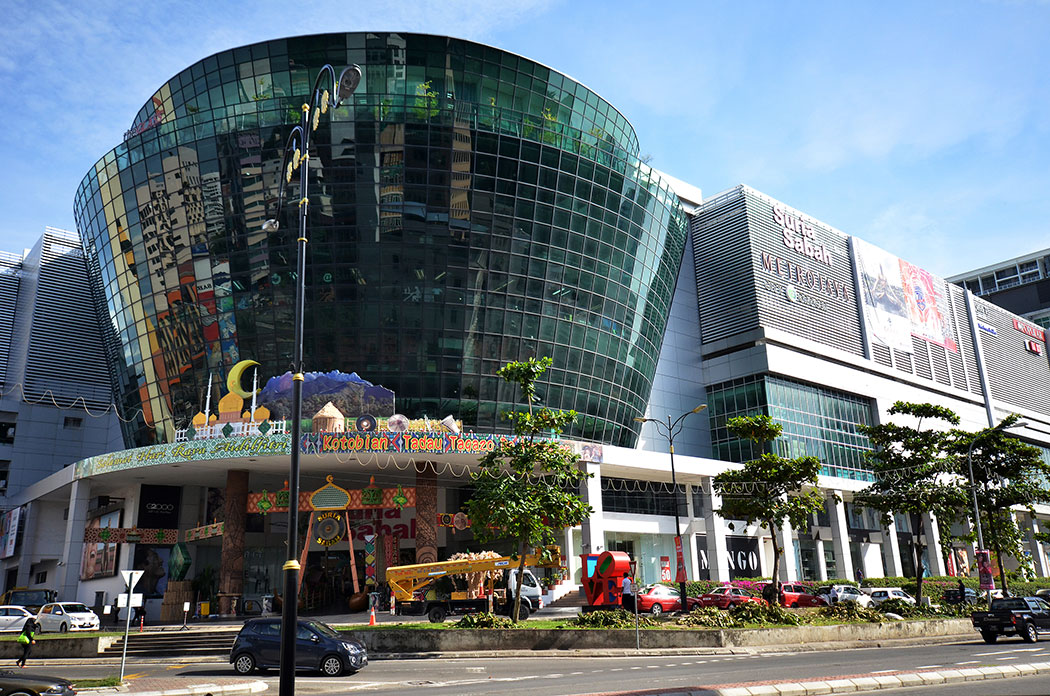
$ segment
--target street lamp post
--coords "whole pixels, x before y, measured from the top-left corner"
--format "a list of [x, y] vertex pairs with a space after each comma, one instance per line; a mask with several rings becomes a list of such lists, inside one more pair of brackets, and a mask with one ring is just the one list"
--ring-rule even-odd
[[[976, 527], [977, 539], [977, 553], [985, 550], [976, 485], [972, 463], [972, 451], [974, 446], [983, 434], [988, 434], [999, 431], [1004, 431], [1010, 428], [1023, 427], [1027, 425], [1027, 421], [1017, 421], [1007, 425], [1007, 421], [1002, 421], [994, 427], [975, 435], [968, 447], [967, 456], [969, 479], [973, 502], [974, 523]], [[988, 599], [989, 609], [992, 597], [989, 589]]]
[[[305, 294], [306, 239], [308, 208], [308, 184], [310, 133], [318, 127], [320, 115], [335, 108], [353, 93], [360, 82], [362, 74], [360, 66], [352, 65], [343, 70], [336, 82], [333, 66], [326, 64], [318, 73], [309, 102], [302, 105], [301, 123], [293, 128], [287, 140], [283, 155], [276, 214], [262, 225], [263, 232], [272, 233], [279, 229], [279, 220], [286, 184], [290, 184], [295, 169], [300, 169], [299, 234], [297, 241], [297, 268], [294, 324], [293, 391], [291, 442], [288, 489], [287, 557], [283, 566], [284, 580], [280, 650], [279, 696], [293, 696], [295, 688], [297, 605], [300, 565], [298, 558], [298, 513], [301, 423], [303, 375], [303, 337]], [[322, 80], [328, 81], [322, 91]]]
[[[658, 419], [639, 417], [634, 418], [635, 422], [646, 423], [653, 423], [657, 430], [667, 437], [669, 446], [672, 483], [674, 490], [675, 530], [676, 538], [676, 566], [680, 566], [682, 557], [682, 544], [677, 484], [674, 463], [674, 437], [681, 432], [683, 420], [689, 415], [700, 412], [708, 407], [705, 403], [683, 414], [673, 421], [668, 414], [666, 423]], [[686, 585], [684, 574], [679, 574], [680, 611], [687, 612]]]

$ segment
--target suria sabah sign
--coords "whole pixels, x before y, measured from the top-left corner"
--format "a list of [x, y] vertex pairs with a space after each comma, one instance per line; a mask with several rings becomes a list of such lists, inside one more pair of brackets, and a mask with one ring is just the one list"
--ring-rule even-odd
[[783, 244], [801, 254], [831, 267], [833, 257], [827, 247], [816, 242], [816, 230], [810, 223], [788, 212], [786, 207], [778, 203], [773, 206], [773, 219], [783, 230]]

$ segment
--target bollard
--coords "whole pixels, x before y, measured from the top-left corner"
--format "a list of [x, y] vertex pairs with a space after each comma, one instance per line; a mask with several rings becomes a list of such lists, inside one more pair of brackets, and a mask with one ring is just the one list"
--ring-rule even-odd
[[140, 633], [143, 632], [144, 626], [144, 617], [140, 617]]

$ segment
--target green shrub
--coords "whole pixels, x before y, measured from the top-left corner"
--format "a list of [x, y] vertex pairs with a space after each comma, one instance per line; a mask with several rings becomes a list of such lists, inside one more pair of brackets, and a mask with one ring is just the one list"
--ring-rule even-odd
[[833, 605], [820, 608], [816, 613], [821, 617], [844, 622], [881, 622], [886, 619], [882, 613], [862, 606], [858, 603], [853, 601], [844, 601]]
[[[622, 609], [602, 610], [578, 614], [576, 618], [566, 622], [565, 626], [580, 628], [603, 628], [626, 629], [635, 627], [635, 615]], [[656, 622], [645, 616], [638, 616], [638, 625], [642, 627], [655, 626]]]
[[799, 616], [786, 610], [778, 605], [772, 605], [756, 602], [746, 602], [730, 609], [729, 613], [733, 619], [741, 624], [763, 624], [800, 625], [802, 622]]
[[687, 614], [680, 617], [675, 621], [679, 625], [695, 627], [720, 628], [732, 628], [742, 626], [741, 622], [728, 612], [714, 607], [697, 607]]
[[509, 617], [501, 616], [488, 612], [479, 612], [466, 615], [452, 626], [454, 628], [467, 628], [471, 629], [482, 628], [511, 628], [516, 627], [514, 623]]
[[904, 618], [909, 618], [926, 615], [934, 615], [933, 611], [927, 607], [919, 607], [899, 598], [893, 598], [882, 601], [877, 607], [877, 609], [881, 614], [891, 613], [896, 614]]

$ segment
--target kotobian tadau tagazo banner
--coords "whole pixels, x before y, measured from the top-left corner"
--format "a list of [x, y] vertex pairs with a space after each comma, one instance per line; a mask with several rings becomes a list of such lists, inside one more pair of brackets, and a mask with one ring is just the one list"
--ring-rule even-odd
[[[248, 457], [289, 455], [291, 443], [289, 434], [221, 438], [152, 446], [114, 452], [82, 460], [75, 464], [75, 478], [82, 478], [118, 471], [190, 461], [204, 461]], [[320, 455], [340, 453], [372, 453], [420, 455], [467, 455], [479, 457], [494, 450], [498, 444], [515, 442], [515, 437], [497, 434], [478, 434], [426, 433], [409, 431], [404, 433], [382, 432], [341, 432], [304, 434], [300, 441], [300, 453], [308, 455]], [[600, 463], [604, 458], [601, 444], [556, 439], [559, 446], [579, 454], [584, 461]]]

